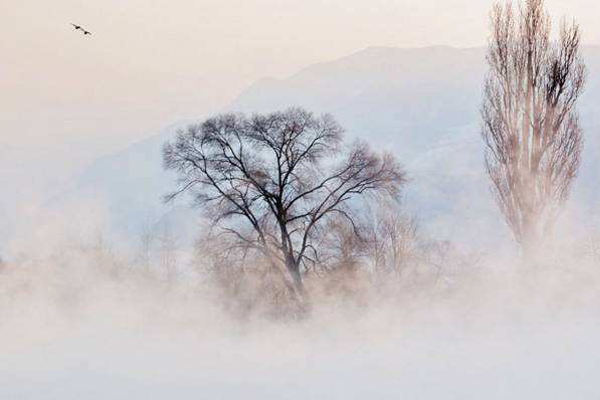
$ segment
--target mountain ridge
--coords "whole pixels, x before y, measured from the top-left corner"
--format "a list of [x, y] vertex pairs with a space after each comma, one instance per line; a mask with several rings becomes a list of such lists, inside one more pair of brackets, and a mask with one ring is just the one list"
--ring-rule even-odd
[[[476, 243], [486, 236], [491, 243], [500, 235], [507, 238], [507, 231], [489, 193], [489, 186], [483, 169], [483, 144], [479, 138], [479, 110], [485, 71], [485, 47], [459, 49], [446, 46], [406, 49], [374, 46], [332, 61], [310, 65], [284, 79], [263, 78], [251, 85], [221, 112], [269, 112], [293, 106], [301, 106], [316, 113], [330, 112], [346, 128], [348, 140], [359, 139], [368, 141], [375, 149], [393, 151], [413, 178], [405, 193], [405, 206], [420, 220], [424, 230], [436, 238]], [[106, 193], [114, 213], [113, 225], [128, 232], [137, 232], [145, 223], [142, 210], [150, 210], [152, 220], [161, 221], [169, 211], [158, 200], [175, 185], [175, 176], [162, 170], [161, 150], [163, 143], [174, 135], [176, 128], [193, 121], [186, 121], [164, 129], [156, 135], [108, 158], [100, 159], [79, 178], [79, 193], [98, 192]], [[581, 103], [582, 119], [586, 129], [594, 129], [600, 122], [595, 116], [600, 104], [598, 79], [594, 79]], [[580, 179], [588, 183], [593, 179], [593, 165], [598, 156], [588, 148]], [[594, 56], [589, 68], [600, 77], [600, 45], [583, 49]], [[583, 184], [576, 188], [574, 197], [586, 198], [589, 204], [600, 195]], [[590, 132], [588, 146], [595, 147], [600, 143]], [[198, 213], [181, 205], [177, 213]], [[133, 170], [124, 172], [130, 164]]]

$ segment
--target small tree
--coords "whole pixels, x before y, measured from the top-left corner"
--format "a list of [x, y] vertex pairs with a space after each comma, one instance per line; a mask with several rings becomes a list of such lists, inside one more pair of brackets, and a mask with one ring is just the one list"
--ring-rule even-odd
[[572, 183], [578, 172], [582, 148], [582, 134], [575, 106], [584, 86], [586, 71], [579, 52], [580, 32], [576, 23], [563, 23], [558, 40], [553, 42], [550, 37], [551, 27], [550, 19], [544, 10], [544, 0], [527, 0], [517, 16], [510, 4], [495, 6], [491, 15], [492, 34], [487, 55], [489, 71], [485, 86], [482, 111], [483, 127], [482, 134], [486, 147], [486, 165], [498, 205], [522, 250], [526, 258], [530, 257], [545, 235], [551, 228], [562, 206], [568, 197]]
[[248, 117], [244, 115], [226, 114], [211, 118], [180, 133], [174, 142], [166, 144], [164, 148], [164, 167], [178, 171], [181, 185], [178, 191], [169, 195], [168, 200], [184, 192], [192, 192], [198, 203], [202, 205], [217, 235], [227, 235], [235, 247], [255, 250], [267, 258], [276, 269], [280, 270], [288, 288], [302, 298], [305, 294], [302, 276], [310, 260], [318, 259], [318, 242], [328, 219], [334, 215], [343, 217], [353, 225], [351, 202], [369, 195], [397, 197], [405, 180], [403, 171], [393, 156], [376, 154], [364, 143], [356, 142], [346, 153], [341, 150], [343, 130], [330, 115], [316, 116], [302, 109], [293, 108], [286, 111]]
[[369, 246], [369, 257], [375, 272], [383, 275], [392, 273], [401, 276], [410, 261], [414, 262], [416, 250], [418, 244], [417, 233], [417, 225], [415, 220], [403, 212], [397, 205], [393, 204], [384, 203], [379, 205], [371, 217], [367, 229], [367, 238]]

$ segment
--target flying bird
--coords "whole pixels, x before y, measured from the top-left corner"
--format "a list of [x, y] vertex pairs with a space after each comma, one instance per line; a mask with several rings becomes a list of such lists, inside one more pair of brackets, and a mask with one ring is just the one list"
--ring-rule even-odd
[[86, 30], [82, 26], [71, 23], [75, 30], [81, 30], [83, 35], [91, 35], [91, 32]]

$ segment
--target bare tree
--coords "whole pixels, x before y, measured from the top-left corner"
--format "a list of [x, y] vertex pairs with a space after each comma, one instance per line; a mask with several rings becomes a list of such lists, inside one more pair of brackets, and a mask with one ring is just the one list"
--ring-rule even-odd
[[169, 221], [166, 220], [161, 223], [159, 235], [156, 239], [158, 244], [157, 248], [159, 255], [162, 272], [165, 274], [165, 278], [170, 282], [174, 281], [179, 275], [177, 255], [177, 239], [171, 228]]
[[171, 199], [184, 192], [192, 192], [198, 203], [204, 207], [205, 215], [212, 221], [215, 234], [234, 238], [236, 247], [256, 250], [271, 262], [274, 268], [279, 271], [289, 290], [301, 300], [306, 296], [302, 277], [310, 262], [318, 259], [318, 242], [328, 219], [334, 215], [341, 216], [353, 224], [352, 201], [368, 195], [397, 197], [404, 182], [404, 172], [392, 155], [377, 155], [364, 143], [356, 142], [346, 153], [342, 149], [342, 128], [330, 115], [316, 116], [302, 109], [294, 108], [285, 111], [249, 117], [244, 115], [226, 114], [211, 118], [180, 133], [174, 142], [166, 144], [164, 150], [164, 167], [178, 171], [181, 187], [166, 198]]
[[205, 282], [216, 288], [219, 302], [227, 311], [242, 317], [247, 316], [253, 312], [258, 312], [266, 316], [288, 316], [290, 311], [297, 311], [297, 304], [294, 298], [290, 299], [290, 294], [277, 271], [260, 253], [254, 249], [242, 246], [236, 246], [234, 236], [226, 237], [213, 235], [210, 231], [204, 231], [198, 241], [196, 247], [197, 266], [203, 277], [207, 279]]
[[319, 250], [319, 258], [314, 266], [314, 270], [317, 274], [322, 270], [328, 271], [342, 269], [346, 271], [354, 270], [362, 264], [362, 259], [368, 251], [367, 233], [364, 225], [361, 221], [357, 221], [358, 215], [353, 216], [353, 220], [349, 221], [340, 215], [329, 219], [324, 227], [324, 233], [318, 245]]
[[414, 261], [416, 250], [418, 244], [417, 235], [417, 225], [415, 220], [406, 214], [395, 204], [390, 204], [386, 202], [378, 206], [373, 215], [367, 228], [367, 238], [369, 245], [369, 257], [375, 272], [379, 274], [387, 274], [392, 273], [400, 276], [409, 262]]
[[587, 71], [580, 55], [580, 32], [577, 24], [563, 22], [557, 41], [550, 39], [551, 23], [542, 0], [527, 0], [516, 14], [510, 2], [504, 6], [496, 4], [491, 15], [492, 34], [487, 55], [489, 71], [485, 86], [482, 111], [483, 125], [482, 134], [486, 147], [486, 165], [498, 205], [522, 250], [525, 258], [529, 258], [551, 228], [562, 206], [568, 197], [572, 183], [579, 169], [582, 147], [582, 134], [575, 106], [584, 86]]
[[150, 221], [146, 218], [141, 228], [141, 232], [139, 236], [140, 244], [139, 254], [137, 258], [139, 262], [146, 272], [150, 269], [151, 259], [151, 255], [153, 244], [155, 240], [155, 236], [153, 231], [153, 227]]

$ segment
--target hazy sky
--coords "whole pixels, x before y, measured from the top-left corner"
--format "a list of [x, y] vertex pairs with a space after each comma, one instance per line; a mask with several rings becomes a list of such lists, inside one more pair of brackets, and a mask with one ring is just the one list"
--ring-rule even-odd
[[[492, 4], [490, 0], [120, 0], [86, 1], [82, 0], [0, 0], [0, 53], [3, 61], [0, 65], [0, 145], [28, 144], [34, 139], [47, 143], [135, 138], [180, 118], [195, 117], [214, 110], [225, 104], [249, 84], [263, 76], [285, 76], [308, 64], [337, 58], [370, 46], [422, 46], [444, 44], [456, 46], [475, 46], [484, 44], [487, 36], [487, 14]], [[595, 0], [550, 0], [547, 5], [554, 15], [568, 14], [578, 19], [589, 43], [600, 42], [600, 4]], [[81, 24], [94, 33], [85, 38], [71, 28], [70, 22]]]

